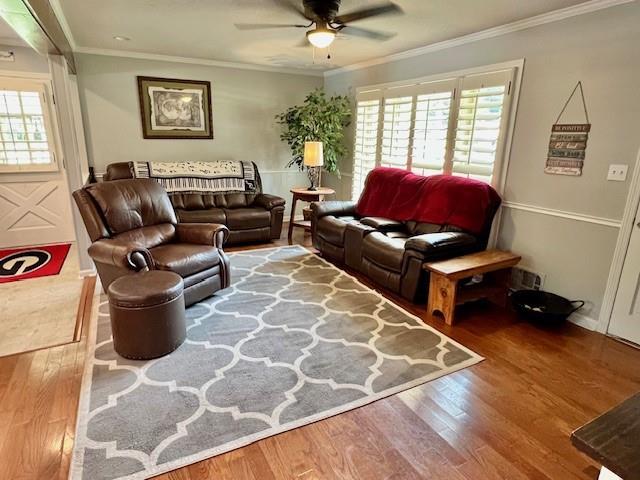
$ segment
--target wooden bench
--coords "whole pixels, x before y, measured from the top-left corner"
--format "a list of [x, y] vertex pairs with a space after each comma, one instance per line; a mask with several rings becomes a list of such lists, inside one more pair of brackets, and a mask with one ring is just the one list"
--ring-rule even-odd
[[[510, 252], [495, 250], [488, 250], [447, 260], [425, 264], [423, 268], [430, 272], [430, 278], [428, 295], [427, 320], [434, 320], [434, 312], [439, 311], [443, 316], [447, 325], [452, 325], [454, 321], [455, 306], [477, 299], [486, 298], [501, 306], [506, 306], [511, 269], [520, 261], [521, 257]], [[465, 285], [459, 285], [460, 280], [467, 279], [476, 275], [483, 275], [483, 281], [477, 284]]]

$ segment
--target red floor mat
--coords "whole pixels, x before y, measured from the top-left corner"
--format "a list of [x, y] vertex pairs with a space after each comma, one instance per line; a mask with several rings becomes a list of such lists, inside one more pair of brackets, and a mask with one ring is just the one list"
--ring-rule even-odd
[[32, 247], [26, 247], [11, 249], [0, 249], [0, 283], [5, 283], [39, 277], [59, 274], [70, 249], [71, 244], [57, 244], [53, 245], [48, 245]]

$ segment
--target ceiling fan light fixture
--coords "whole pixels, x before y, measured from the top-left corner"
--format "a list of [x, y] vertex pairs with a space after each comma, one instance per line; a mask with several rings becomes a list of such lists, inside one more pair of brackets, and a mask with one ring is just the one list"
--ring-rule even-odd
[[306, 35], [308, 40], [314, 47], [322, 49], [327, 48], [334, 41], [336, 36], [336, 32], [330, 29], [326, 28], [317, 28], [307, 32]]

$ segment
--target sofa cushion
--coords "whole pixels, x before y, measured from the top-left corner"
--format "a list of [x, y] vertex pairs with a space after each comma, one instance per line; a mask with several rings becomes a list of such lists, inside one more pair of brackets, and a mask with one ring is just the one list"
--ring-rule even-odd
[[185, 277], [219, 265], [220, 259], [217, 249], [207, 245], [185, 244], [178, 244], [174, 243], [161, 245], [151, 249], [150, 252], [155, 264], [156, 269], [160, 270], [171, 271]]
[[337, 217], [332, 215], [328, 215], [319, 219], [317, 223], [317, 235], [327, 242], [340, 247], [344, 246], [345, 236], [345, 232], [347, 224], [356, 221], [355, 217], [351, 216], [345, 216]]
[[405, 244], [408, 238], [392, 238], [380, 232], [373, 232], [366, 236], [363, 242], [363, 257], [380, 266], [393, 271], [398, 272], [402, 271], [403, 262], [405, 251]]
[[176, 212], [179, 222], [184, 223], [209, 223], [226, 224], [226, 219], [225, 210], [218, 208], [209, 208], [211, 209], [195, 210], [176, 210]]
[[270, 227], [271, 216], [269, 211], [263, 208], [253, 207], [249, 207], [247, 208], [225, 209], [226, 221], [227, 226], [232, 230], [244, 230], [257, 228]]

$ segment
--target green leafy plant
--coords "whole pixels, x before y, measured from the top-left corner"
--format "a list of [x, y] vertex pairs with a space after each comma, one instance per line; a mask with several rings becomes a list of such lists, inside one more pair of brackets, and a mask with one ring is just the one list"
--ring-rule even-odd
[[324, 169], [329, 172], [339, 173], [338, 162], [347, 152], [343, 142], [345, 128], [350, 124], [351, 108], [348, 97], [339, 95], [328, 97], [321, 89], [316, 89], [308, 94], [302, 105], [297, 105], [276, 116], [277, 121], [283, 128], [280, 138], [288, 144], [292, 153], [292, 159], [287, 163], [288, 168], [296, 164], [302, 171], [303, 163], [304, 145], [306, 141], [318, 141], [323, 142], [324, 156]]

